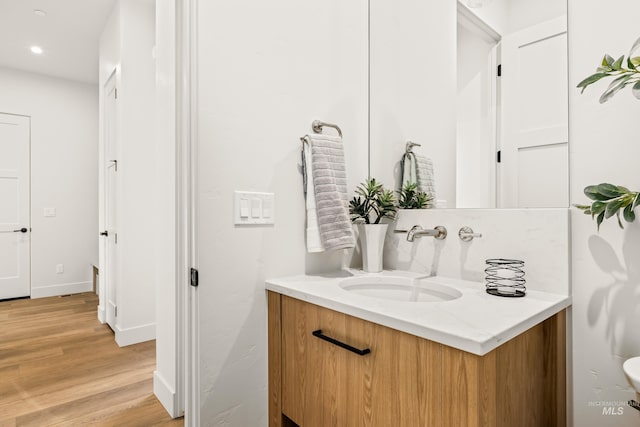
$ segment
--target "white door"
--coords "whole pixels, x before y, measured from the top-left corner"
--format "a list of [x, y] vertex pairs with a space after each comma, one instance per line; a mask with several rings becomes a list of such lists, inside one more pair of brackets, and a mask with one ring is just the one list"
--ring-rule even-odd
[[105, 205], [104, 220], [105, 228], [101, 233], [105, 258], [105, 296], [106, 322], [114, 331], [116, 325], [117, 307], [116, 303], [117, 275], [118, 260], [117, 255], [117, 218], [118, 168], [117, 96], [116, 78], [115, 73], [105, 86], [104, 125], [104, 189]]
[[539, 207], [565, 207], [569, 206], [568, 187], [568, 114], [567, 17], [563, 16], [504, 37], [502, 44], [502, 114], [501, 162], [499, 174], [500, 208]]
[[0, 114], [0, 299], [4, 299], [30, 296], [30, 117], [7, 114]]

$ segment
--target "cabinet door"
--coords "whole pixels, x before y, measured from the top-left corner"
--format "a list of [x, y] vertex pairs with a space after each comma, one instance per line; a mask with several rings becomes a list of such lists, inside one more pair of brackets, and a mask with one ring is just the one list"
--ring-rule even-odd
[[[442, 346], [432, 342], [340, 313], [287, 297], [282, 298], [282, 413], [302, 427], [327, 426], [441, 426], [441, 382]], [[371, 353], [361, 356], [311, 335], [314, 330], [322, 330], [323, 334], [360, 349], [370, 348]]]

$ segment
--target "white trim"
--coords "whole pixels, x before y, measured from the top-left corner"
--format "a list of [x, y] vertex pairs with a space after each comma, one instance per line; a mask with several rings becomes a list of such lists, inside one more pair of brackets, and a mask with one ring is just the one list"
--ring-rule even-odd
[[182, 415], [182, 411], [180, 403], [177, 400], [177, 395], [175, 390], [169, 386], [167, 382], [164, 378], [161, 373], [157, 371], [154, 371], [153, 384], [153, 390], [155, 395], [172, 418], [176, 418]]
[[86, 282], [82, 282], [61, 284], [44, 286], [32, 287], [31, 292], [31, 298], [33, 299], [56, 296], [66, 295], [93, 291], [93, 284], [91, 280]]
[[179, 297], [177, 298], [178, 336], [179, 355], [184, 357], [180, 362], [179, 369], [184, 396], [185, 427], [196, 427], [200, 425], [199, 378], [199, 364], [197, 294], [197, 289], [189, 285], [190, 267], [196, 268], [195, 233], [196, 168], [197, 164], [195, 154], [197, 130], [197, 88], [196, 68], [197, 36], [197, 0], [177, 0], [176, 38], [177, 108], [177, 151], [176, 173], [177, 179], [177, 276]]
[[121, 347], [127, 346], [156, 339], [156, 327], [155, 323], [130, 328], [122, 329], [116, 324], [115, 333], [115, 342]]
[[104, 307], [98, 306], [98, 319], [102, 324], [106, 323], [106, 313]]
[[457, 5], [457, 17], [458, 23], [481, 37], [487, 41], [499, 42], [502, 37], [500, 33], [479, 17], [467, 6], [458, 0]]

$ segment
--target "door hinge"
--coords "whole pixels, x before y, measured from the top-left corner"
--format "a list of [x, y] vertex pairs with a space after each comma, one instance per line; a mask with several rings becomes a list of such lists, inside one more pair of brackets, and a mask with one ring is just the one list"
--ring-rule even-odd
[[497, 163], [501, 163], [501, 150], [498, 150], [497, 152], [496, 159]]
[[499, 64], [497, 67], [497, 76], [500, 77], [502, 76], [502, 64]]
[[115, 244], [118, 244], [118, 234], [116, 233], [114, 233], [114, 240]]
[[114, 91], [115, 92], [114, 96], [116, 100], [118, 97], [118, 90], [116, 87]]
[[116, 305], [116, 307], [114, 309], [114, 317], [117, 317], [118, 310]]
[[199, 273], [197, 269], [193, 268], [191, 268], [190, 271], [190, 285], [194, 287], [198, 287], [199, 283]]

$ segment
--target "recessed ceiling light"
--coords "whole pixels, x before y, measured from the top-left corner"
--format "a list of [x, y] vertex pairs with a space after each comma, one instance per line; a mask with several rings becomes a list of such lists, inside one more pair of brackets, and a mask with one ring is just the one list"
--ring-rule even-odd
[[33, 11], [35, 15], [43, 17], [47, 15], [46, 11], [39, 9], [34, 9]]
[[39, 46], [31, 46], [30, 49], [32, 53], [39, 55], [43, 53], [43, 49]]

